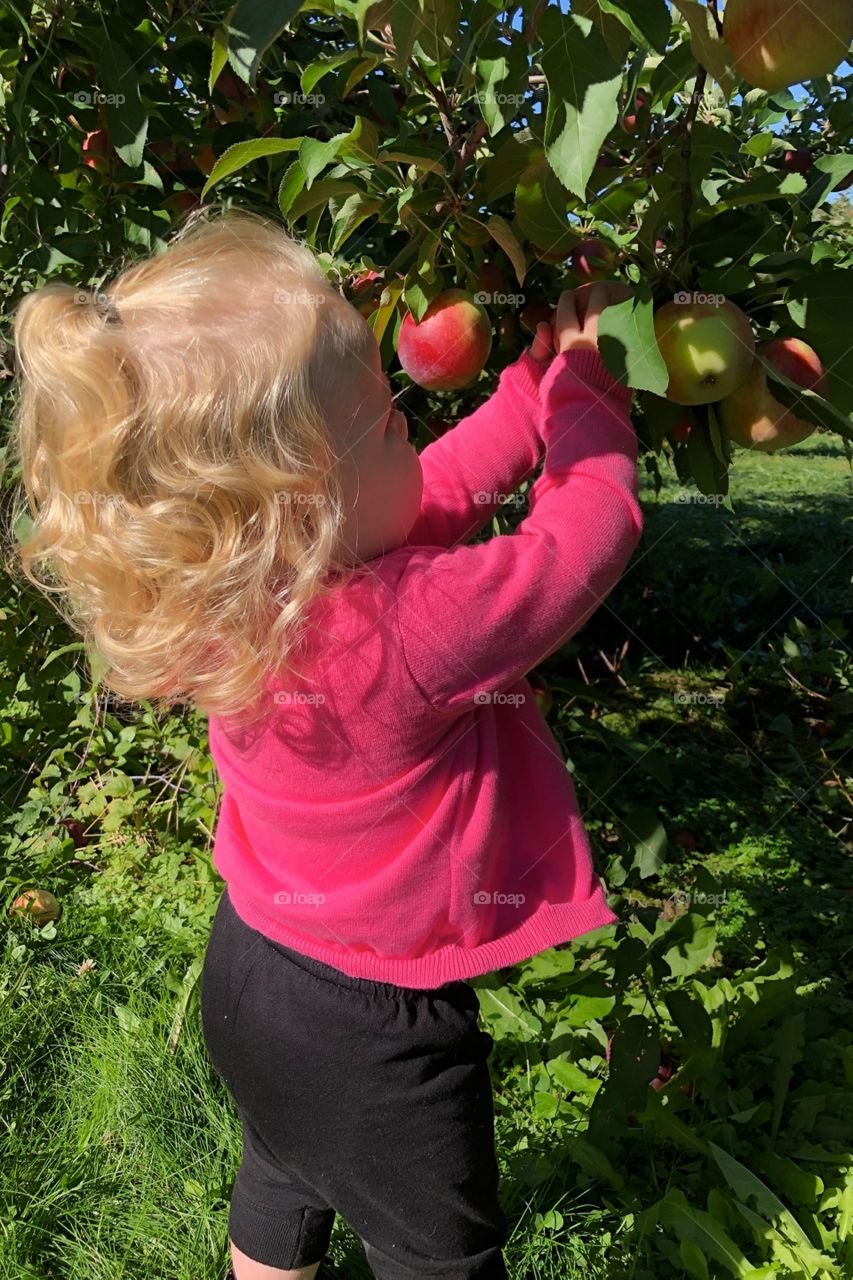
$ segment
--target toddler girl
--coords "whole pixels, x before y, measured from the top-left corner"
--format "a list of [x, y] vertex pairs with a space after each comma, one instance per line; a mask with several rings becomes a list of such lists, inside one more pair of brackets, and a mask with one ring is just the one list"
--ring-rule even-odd
[[[378, 1280], [488, 1280], [506, 1276], [488, 1057], [494, 1040], [478, 1026], [478, 996], [467, 980], [614, 922], [593, 866], [569, 772], [524, 676], [583, 626], [620, 578], [642, 531], [629, 391], [612, 379], [597, 354], [597, 316], [615, 295], [596, 284], [581, 323], [572, 291], [561, 295], [555, 321], [501, 377], [494, 395], [418, 456], [390, 390], [371, 328], [328, 281], [309, 250], [262, 217], [234, 213], [197, 219], [162, 253], [127, 269], [99, 293], [52, 283], [22, 299], [15, 324], [21, 378], [17, 444], [35, 532], [19, 554], [29, 579], [42, 559], [52, 565], [43, 587], [59, 594], [115, 694], [165, 707], [191, 700], [208, 716], [210, 746], [223, 787], [213, 861], [224, 882], [202, 972], [202, 1024], [207, 1048], [243, 1123], [243, 1155], [230, 1203], [229, 1232], [236, 1280], [313, 1280], [339, 1212], [357, 1232]], [[541, 462], [525, 518], [512, 535], [468, 544]]]

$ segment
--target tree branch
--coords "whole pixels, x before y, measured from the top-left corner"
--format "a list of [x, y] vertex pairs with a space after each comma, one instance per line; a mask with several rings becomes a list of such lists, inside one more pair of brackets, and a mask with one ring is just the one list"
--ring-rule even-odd
[[688, 251], [692, 226], [693, 192], [691, 166], [694, 125], [707, 80], [707, 71], [700, 67], [697, 73], [693, 92], [683, 122], [683, 135], [681, 153], [683, 164], [682, 193], [682, 248], [684, 253]]

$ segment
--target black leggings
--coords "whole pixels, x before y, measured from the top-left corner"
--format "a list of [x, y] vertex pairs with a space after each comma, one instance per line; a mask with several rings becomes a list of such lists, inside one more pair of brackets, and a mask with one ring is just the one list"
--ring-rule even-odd
[[218, 906], [204, 960], [201, 1000], [204, 1039], [213, 1065], [233, 1099], [243, 1127], [243, 1159], [233, 1187], [228, 1226], [234, 1244], [254, 1260], [283, 1269], [314, 1264], [325, 1256], [337, 1211], [361, 1239], [377, 1280], [505, 1280], [507, 1273], [502, 1254], [508, 1224], [499, 1203], [492, 1092], [487, 1062], [494, 1041], [478, 1024], [479, 1002], [473, 987], [459, 980], [431, 990], [414, 990], [350, 976], [266, 938], [238, 917], [226, 890]]

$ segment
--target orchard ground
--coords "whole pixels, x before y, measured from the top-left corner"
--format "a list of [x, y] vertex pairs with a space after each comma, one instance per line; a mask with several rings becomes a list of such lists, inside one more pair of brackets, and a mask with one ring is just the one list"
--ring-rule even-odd
[[[621, 919], [678, 929], [685, 899], [717, 932], [705, 961], [674, 984], [685, 992], [694, 978], [736, 987], [773, 955], [787, 955], [793, 976], [722, 1069], [723, 1115], [699, 1073], [685, 1094], [677, 1072], [669, 1090], [694, 1141], [723, 1142], [806, 1219], [809, 1177], [829, 1180], [833, 1172], [824, 1145], [849, 1122], [841, 1060], [851, 1056], [851, 1005], [842, 986], [853, 922], [848, 846], [837, 840], [849, 781], [826, 766], [850, 744], [849, 705], [826, 689], [849, 684], [849, 525], [850, 471], [838, 438], [819, 434], [784, 455], [737, 455], [732, 487], [735, 517], [666, 474], [659, 496], [644, 482], [645, 534], [629, 572], [587, 628], [542, 667], [555, 695], [550, 720], [574, 773], [579, 798]], [[82, 770], [75, 749], [91, 732], [68, 727], [81, 701], [66, 654], [49, 668], [53, 715], [34, 716], [22, 691], [2, 709], [22, 739], [41, 729], [42, 751], [23, 746], [30, 774], [12, 759], [2, 780], [19, 824], [26, 828], [30, 787], [77, 785], [87, 843], [67, 841], [66, 870], [46, 884], [63, 902], [62, 918], [39, 936], [21, 920], [5, 934], [0, 979], [4, 1016], [0, 1047], [2, 1104], [6, 1127], [0, 1185], [6, 1223], [0, 1242], [0, 1280], [222, 1279], [228, 1198], [241, 1147], [238, 1122], [203, 1051], [196, 979], [220, 884], [209, 862], [215, 784], [200, 721], [176, 717], [157, 731], [141, 715], [128, 725], [111, 713]], [[511, 1280], [592, 1280], [683, 1274], [649, 1268], [641, 1233], [630, 1219], [676, 1184], [701, 1203], [702, 1160], [656, 1118], [627, 1118], [628, 1155], [617, 1178], [573, 1144], [607, 1071], [588, 1025], [614, 1026], [607, 930], [475, 983], [496, 1044], [492, 1059], [503, 1198], [512, 1226], [507, 1252]], [[639, 835], [625, 816], [631, 804], [663, 813], [669, 838], [658, 859], [630, 869]], [[363, 1280], [370, 1274], [356, 1239], [339, 1218], [329, 1260], [329, 1275]], [[796, 1149], [806, 1185], [799, 1204], [778, 1185], [767, 1149], [775, 1145], [784, 1156]], [[663, 988], [649, 972], [626, 993], [647, 1016], [667, 1020]], [[148, 771], [148, 781], [116, 782]]]

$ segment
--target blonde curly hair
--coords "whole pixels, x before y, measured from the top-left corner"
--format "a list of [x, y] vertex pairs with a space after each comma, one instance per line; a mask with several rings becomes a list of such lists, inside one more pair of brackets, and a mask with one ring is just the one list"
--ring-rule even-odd
[[363, 319], [327, 279], [310, 250], [271, 221], [247, 212], [207, 210], [189, 222], [163, 252], [123, 270], [109, 285], [95, 292], [53, 281], [25, 296], [15, 310], [14, 332], [19, 392], [13, 443], [34, 529], [25, 542], [10, 540], [25, 577], [55, 599], [57, 610], [80, 636], [103, 687], [121, 699], [150, 700], [158, 713], [190, 699], [205, 714], [253, 723], [269, 709], [267, 677], [295, 662], [304, 635], [306, 606], [354, 567], [338, 542], [345, 515], [337, 454], [322, 411], [318, 390], [330, 391], [347, 357], [373, 339]]

